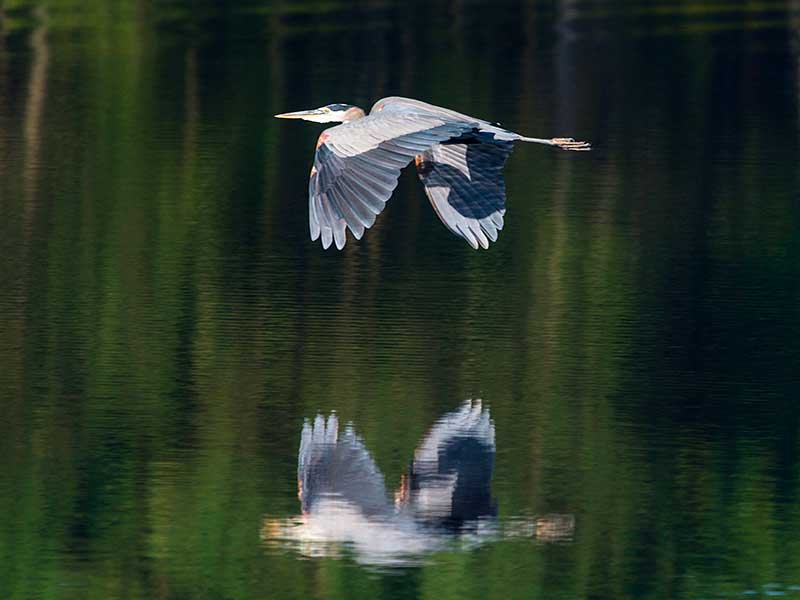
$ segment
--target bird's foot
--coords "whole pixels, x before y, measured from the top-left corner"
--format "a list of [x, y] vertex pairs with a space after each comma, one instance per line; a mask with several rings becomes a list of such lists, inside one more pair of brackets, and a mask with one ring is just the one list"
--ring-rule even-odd
[[591, 151], [591, 143], [584, 141], [576, 141], [572, 138], [552, 138], [550, 141], [555, 145], [565, 150], [576, 151]]

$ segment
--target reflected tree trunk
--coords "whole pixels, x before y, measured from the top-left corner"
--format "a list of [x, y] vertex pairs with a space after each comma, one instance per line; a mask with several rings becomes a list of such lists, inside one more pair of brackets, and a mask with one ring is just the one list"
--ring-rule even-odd
[[558, 131], [569, 131], [571, 124], [575, 122], [575, 117], [577, 106], [575, 90], [577, 83], [575, 64], [574, 47], [576, 34], [573, 30], [574, 23], [578, 17], [578, 2], [574, 0], [565, 0], [560, 3], [559, 15], [556, 27], [558, 34], [558, 40], [555, 47], [556, 74], [556, 89], [558, 93], [556, 99], [556, 117], [555, 124]]
[[791, 27], [793, 34], [792, 42], [794, 47], [796, 62], [796, 67], [795, 88], [797, 99], [796, 107], [797, 109], [797, 122], [798, 136], [800, 136], [800, 0], [789, 0], [789, 6], [791, 18]]
[[[21, 120], [22, 136], [18, 134], [12, 95], [7, 90], [13, 83], [6, 70], [8, 65], [3, 57], [0, 61], [0, 140], [11, 145], [10, 151], [4, 151], [0, 164], [11, 166], [10, 173], [0, 173], [4, 183], [0, 197], [9, 204], [0, 211], [7, 219], [1, 224], [3, 237], [0, 251], [7, 262], [0, 273], [0, 277], [9, 276], [0, 292], [0, 304], [4, 307], [0, 320], [0, 395], [9, 400], [4, 403], [4, 426], [0, 433], [0, 450], [10, 465], [25, 465], [30, 459], [30, 429], [27, 425], [32, 410], [28, 401], [29, 394], [26, 384], [26, 344], [33, 328], [30, 303], [34, 293], [35, 279], [31, 257], [32, 253], [33, 223], [36, 210], [37, 177], [42, 141], [42, 123], [45, 103], [48, 57], [46, 14], [40, 6], [35, 12], [37, 23], [29, 38], [32, 59], [25, 98], [24, 114]], [[0, 58], [5, 56], [5, 26], [3, 10], [0, 6]], [[29, 511], [27, 500], [18, 503], [12, 501], [12, 512], [21, 512], [24, 504]], [[20, 164], [12, 157], [21, 157], [21, 191], [17, 186], [19, 181], [15, 167]], [[0, 480], [0, 490], [5, 482]], [[19, 492], [21, 498], [26, 493]]]
[[[7, 114], [5, 110], [5, 101], [7, 85], [6, 74], [6, 61], [2, 58], [6, 56], [6, 42], [5, 13], [3, 5], [0, 3], [0, 156], [2, 155], [3, 145], [8, 136], [4, 131], [5, 121], [4, 115]], [[5, 161], [0, 159], [0, 177], [5, 176]], [[4, 200], [0, 194], [0, 206]]]
[[49, 50], [47, 42], [47, 16], [45, 8], [40, 5], [35, 11], [37, 24], [30, 37], [30, 42], [33, 58], [30, 70], [24, 120], [24, 130], [25, 152], [23, 180], [25, 192], [25, 231], [29, 229], [33, 215], [36, 198], [42, 141], [42, 125], [46, 99], [47, 77], [49, 58]]
[[185, 118], [183, 136], [183, 158], [184, 184], [183, 189], [184, 195], [189, 195], [195, 172], [197, 137], [197, 128], [199, 120], [199, 106], [197, 72], [197, 51], [193, 46], [185, 51], [184, 90]]

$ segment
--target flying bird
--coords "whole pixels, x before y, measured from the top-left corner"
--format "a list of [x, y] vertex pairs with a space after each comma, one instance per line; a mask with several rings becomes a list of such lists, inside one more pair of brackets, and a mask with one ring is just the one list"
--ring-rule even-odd
[[435, 530], [445, 529], [457, 531], [474, 520], [496, 514], [490, 487], [495, 455], [495, 428], [488, 409], [477, 400], [464, 402], [458, 410], [446, 414], [437, 421], [417, 448], [408, 471], [394, 495], [394, 503], [390, 502], [383, 476], [362, 441], [350, 424], [340, 434], [337, 416], [333, 414], [326, 420], [319, 414], [313, 423], [305, 422], [302, 432], [298, 460], [298, 493], [303, 514], [314, 513], [318, 504], [332, 499], [355, 506], [364, 516], [382, 519], [410, 516], [416, 523]]
[[539, 143], [573, 151], [589, 151], [590, 143], [567, 138], [536, 138], [523, 136], [490, 122], [420, 101], [401, 97], [388, 97], [378, 101], [367, 116], [362, 108], [346, 104], [330, 104], [316, 109], [278, 114], [276, 118], [299, 119], [324, 123], [342, 123], [322, 132], [318, 139], [309, 184], [309, 221], [311, 240], [320, 239], [325, 250], [333, 244], [341, 250], [346, 242], [346, 228], [357, 239], [361, 239], [366, 229], [372, 226], [396, 187], [401, 170], [413, 160], [426, 193], [437, 215], [450, 231], [463, 238], [475, 249], [488, 247], [502, 229], [505, 210], [505, 187], [502, 171], [516, 141]]
[[303, 426], [298, 455], [298, 496], [301, 503], [302, 519], [283, 521], [268, 520], [264, 537], [296, 542], [311, 555], [325, 555], [336, 550], [330, 544], [349, 544], [354, 548], [358, 562], [371, 564], [400, 565], [440, 548], [462, 537], [491, 539], [496, 533], [494, 523], [498, 510], [490, 492], [495, 453], [495, 428], [488, 409], [477, 400], [464, 402], [459, 409], [446, 414], [436, 422], [417, 448], [408, 470], [391, 497], [388, 492], [384, 478], [362, 439], [349, 424], [341, 431], [335, 413], [325, 419], [321, 414]]

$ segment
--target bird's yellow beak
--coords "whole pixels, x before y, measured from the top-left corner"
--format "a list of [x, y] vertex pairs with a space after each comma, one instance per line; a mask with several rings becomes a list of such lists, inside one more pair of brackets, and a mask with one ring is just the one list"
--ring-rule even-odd
[[283, 113], [274, 115], [275, 118], [290, 119], [305, 119], [319, 115], [324, 114], [324, 111], [320, 109], [314, 109], [310, 110], [307, 110], [292, 112]]

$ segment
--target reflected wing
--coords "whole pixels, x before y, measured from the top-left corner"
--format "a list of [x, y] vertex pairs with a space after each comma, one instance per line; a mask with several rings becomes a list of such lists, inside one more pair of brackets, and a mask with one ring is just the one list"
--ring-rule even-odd
[[494, 242], [503, 226], [503, 217], [505, 213], [505, 187], [502, 170], [513, 149], [513, 142], [495, 141], [482, 142], [474, 139], [463, 143], [446, 143], [438, 144], [427, 150], [417, 162], [418, 173], [429, 199], [441, 221], [454, 233], [462, 237], [475, 249], [479, 247], [488, 248], [490, 241]]
[[491, 479], [493, 470], [495, 450], [495, 429], [488, 409], [483, 409], [480, 400], [465, 402], [459, 410], [445, 415], [433, 427], [416, 451], [410, 477], [410, 507], [418, 519], [429, 522], [459, 526], [468, 521], [495, 514], [495, 508], [491, 498]]
[[312, 512], [317, 501], [322, 498], [338, 498], [358, 507], [365, 515], [384, 514], [392, 510], [392, 506], [388, 501], [383, 477], [361, 440], [348, 425], [341, 436], [338, 431], [338, 421], [335, 415], [329, 416], [327, 421], [319, 414], [311, 425], [307, 420], [303, 428], [298, 460], [298, 482], [303, 513]]
[[309, 184], [309, 220], [311, 239], [315, 240], [321, 237], [324, 249], [334, 243], [339, 250], [346, 244], [345, 228], [349, 228], [356, 239], [360, 239], [365, 229], [371, 227], [395, 188], [401, 171], [413, 158], [439, 142], [458, 136], [477, 127], [477, 122], [450, 119], [446, 116], [421, 112], [379, 111], [364, 118], [334, 127], [323, 132], [319, 139]]

